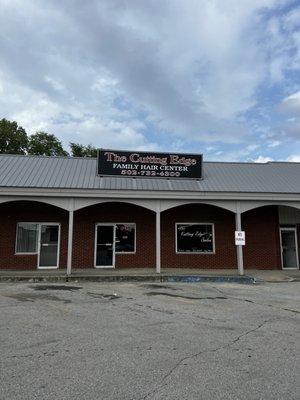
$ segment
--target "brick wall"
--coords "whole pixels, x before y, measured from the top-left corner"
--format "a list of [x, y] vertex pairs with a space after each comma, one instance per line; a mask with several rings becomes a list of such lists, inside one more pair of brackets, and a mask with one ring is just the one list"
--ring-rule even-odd
[[7, 269], [37, 269], [37, 255], [16, 255], [15, 251], [16, 234], [17, 222], [57, 222], [61, 224], [61, 240], [60, 259], [59, 264], [60, 268], [65, 268], [67, 261], [67, 237], [68, 213], [65, 211], [53, 206], [37, 202], [27, 202], [20, 201], [16, 202], [0, 204], [0, 268]]
[[[237, 268], [236, 251], [234, 240], [235, 221], [232, 213], [212, 206], [191, 204], [187, 206], [182, 206], [163, 212], [161, 217], [162, 239], [162, 267], [203, 268], [211, 269], [218, 268]], [[129, 268], [140, 267], [155, 268], [155, 214], [148, 210], [133, 205], [122, 203], [105, 203], [83, 209], [75, 212], [74, 222], [73, 263], [73, 268], [93, 268], [94, 261], [95, 224], [99, 222], [136, 222], [136, 254], [116, 254], [116, 268]], [[0, 204], [0, 268], [23, 269], [37, 269], [37, 255], [15, 255], [15, 243], [17, 222], [57, 222], [61, 224], [60, 268], [66, 268], [67, 258], [67, 243], [68, 213], [56, 207], [40, 203], [28, 202], [14, 202]], [[244, 260], [246, 268], [257, 268], [266, 269], [281, 268], [279, 229], [277, 207], [264, 207], [247, 212], [242, 215], [242, 228], [246, 230], [246, 245], [244, 249]], [[215, 254], [175, 254], [175, 222], [205, 222], [214, 223], [215, 233]]]
[[246, 268], [269, 269], [281, 269], [280, 238], [279, 227], [278, 210], [278, 206], [267, 206], [248, 211], [242, 215], [242, 229], [246, 231], [246, 245], [244, 248], [244, 263]]
[[74, 237], [73, 268], [79, 268], [86, 267], [90, 268], [94, 266], [95, 224], [103, 222], [130, 223], [136, 223], [136, 254], [116, 254], [116, 267], [125, 267], [129, 268], [134, 267], [155, 268], [155, 214], [149, 210], [129, 204], [121, 203], [104, 203], [79, 210], [75, 213], [74, 220]]

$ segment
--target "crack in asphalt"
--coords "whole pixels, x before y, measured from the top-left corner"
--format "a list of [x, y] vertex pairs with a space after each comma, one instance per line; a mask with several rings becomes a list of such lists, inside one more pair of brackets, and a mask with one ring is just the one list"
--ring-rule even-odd
[[173, 373], [176, 369], [180, 367], [185, 361], [196, 358], [200, 355], [202, 354], [209, 353], [213, 353], [225, 348], [227, 348], [239, 341], [242, 338], [256, 331], [261, 328], [268, 323], [271, 322], [275, 321], [275, 319], [271, 319], [273, 320], [266, 320], [254, 328], [247, 331], [239, 335], [234, 339], [229, 342], [222, 345], [216, 348], [211, 349], [201, 350], [201, 351], [184, 357], [180, 359], [162, 379], [161, 381], [156, 388], [149, 392], [141, 398], [141, 400], [145, 400], [156, 393], [165, 386], [168, 384], [164, 382], [173, 374]]
[[[292, 312], [298, 314], [300, 314], [300, 311], [292, 309], [287, 308], [283, 308], [279, 307], [278, 308], [283, 310], [286, 311]], [[272, 305], [268, 305], [271, 307], [272, 307]]]
[[225, 292], [220, 289], [213, 286], [210, 286], [218, 292], [223, 294], [227, 296], [228, 299], [232, 299], [235, 300], [249, 303], [257, 305], [264, 307], [270, 307], [280, 310], [291, 312], [296, 314], [300, 314], [300, 311], [294, 309], [282, 307], [271, 304], [265, 304], [251, 300], [246, 298], [242, 298], [234, 296], [227, 295]]
[[147, 289], [166, 289], [175, 291], [179, 290], [183, 290], [180, 288], [168, 285], [156, 284], [144, 284], [141, 286]]
[[182, 295], [172, 293], [162, 292], [149, 292], [145, 294], [148, 296], [165, 296], [170, 297], [181, 298], [191, 300], [211, 300], [220, 299], [225, 300], [228, 298], [224, 296], [217, 296], [211, 297], [213, 296], [198, 297]]

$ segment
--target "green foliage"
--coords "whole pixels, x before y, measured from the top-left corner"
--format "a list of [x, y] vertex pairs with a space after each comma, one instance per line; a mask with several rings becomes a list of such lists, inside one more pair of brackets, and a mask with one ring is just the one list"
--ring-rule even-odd
[[[44, 132], [37, 132], [29, 137], [25, 130], [14, 121], [10, 121], [4, 118], [0, 120], [0, 154], [11, 154], [55, 156], [67, 156], [68, 152], [64, 149], [60, 140], [55, 135]], [[71, 153], [72, 157], [90, 157], [97, 158], [97, 148], [91, 145], [82, 145], [78, 143], [70, 143]]]
[[69, 154], [63, 149], [62, 144], [55, 135], [44, 132], [37, 132], [37, 133], [29, 137], [28, 148], [28, 154], [33, 155], [57, 156], [65, 156]]
[[26, 154], [27, 145], [28, 143], [28, 139], [26, 131], [22, 127], [18, 126], [17, 122], [13, 121], [9, 121], [4, 118], [0, 120], [0, 153], [5, 154]]
[[86, 146], [76, 143], [70, 143], [71, 151], [71, 155], [74, 157], [97, 157], [97, 148], [93, 147], [92, 145], [88, 145]]

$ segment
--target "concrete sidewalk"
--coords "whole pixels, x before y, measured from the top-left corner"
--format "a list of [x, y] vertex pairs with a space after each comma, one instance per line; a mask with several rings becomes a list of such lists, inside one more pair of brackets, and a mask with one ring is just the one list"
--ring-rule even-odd
[[[73, 269], [68, 281], [84, 280], [95, 281], [165, 281], [198, 282], [203, 281], [226, 282], [254, 283], [257, 282], [285, 282], [300, 281], [300, 270], [245, 270], [245, 276], [239, 276], [236, 269], [210, 270], [206, 269], [186, 269], [174, 268], [162, 269], [161, 274], [157, 274], [154, 269], [139, 268], [129, 269]], [[0, 270], [0, 281], [50, 281], [54, 282], [61, 281], [66, 281], [67, 276], [65, 268], [57, 270], [32, 270], [28, 271], [16, 270]]]

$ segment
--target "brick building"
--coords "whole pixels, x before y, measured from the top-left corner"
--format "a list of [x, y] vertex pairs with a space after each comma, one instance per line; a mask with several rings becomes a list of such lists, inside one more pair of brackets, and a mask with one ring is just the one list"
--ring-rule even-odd
[[[152, 268], [159, 272], [163, 268], [190, 268], [213, 269], [229, 268], [236, 269], [242, 274], [244, 269], [251, 268], [264, 269], [299, 268], [300, 200], [300, 163], [268, 163], [264, 164], [203, 162], [203, 179], [148, 178], [124, 176], [115, 177], [97, 175], [97, 159], [58, 157], [20, 156], [0, 155], [0, 269], [44, 269], [63, 268], [70, 273], [72, 268]], [[235, 231], [245, 231], [246, 246], [235, 246]]]

